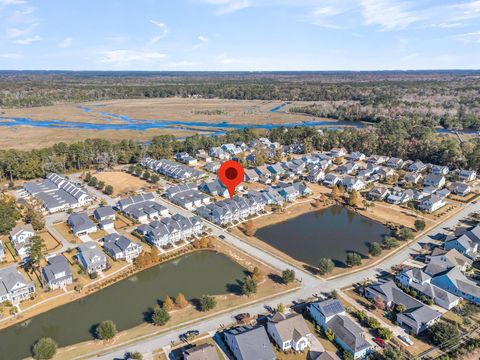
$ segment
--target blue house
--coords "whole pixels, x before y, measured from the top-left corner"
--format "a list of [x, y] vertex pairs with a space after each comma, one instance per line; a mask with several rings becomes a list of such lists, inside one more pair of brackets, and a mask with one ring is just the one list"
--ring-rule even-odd
[[475, 282], [469, 279], [463, 274], [459, 268], [454, 267], [432, 278], [431, 283], [447, 291], [474, 303], [480, 306], [480, 289]]
[[465, 234], [457, 238], [449, 240], [444, 243], [444, 249], [447, 250], [456, 249], [457, 251], [473, 260], [475, 260], [477, 256], [478, 248], [478, 244], [476, 243]]
[[335, 299], [329, 299], [324, 301], [312, 303], [307, 306], [307, 308], [313, 320], [324, 329], [330, 329], [335, 335], [335, 342], [346, 351], [350, 352], [353, 355], [354, 359], [364, 359], [370, 352], [370, 345], [365, 339], [363, 329], [346, 315], [345, 309], [339, 301]]

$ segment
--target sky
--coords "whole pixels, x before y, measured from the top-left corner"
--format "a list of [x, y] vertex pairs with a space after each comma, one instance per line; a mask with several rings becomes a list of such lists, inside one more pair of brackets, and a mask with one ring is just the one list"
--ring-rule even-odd
[[362, 70], [459, 69], [480, 69], [480, 0], [455, 1], [435, 0], [151, 0], [0, 0], [0, 70], [126, 70], [193, 71]]

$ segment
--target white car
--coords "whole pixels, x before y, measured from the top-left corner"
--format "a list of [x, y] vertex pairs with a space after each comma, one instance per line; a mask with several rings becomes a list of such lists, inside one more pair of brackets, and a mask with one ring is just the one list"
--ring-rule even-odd
[[404, 335], [400, 335], [398, 336], [400, 340], [401, 340], [405, 343], [411, 346], [412, 345], [414, 345], [414, 343], [408, 336]]

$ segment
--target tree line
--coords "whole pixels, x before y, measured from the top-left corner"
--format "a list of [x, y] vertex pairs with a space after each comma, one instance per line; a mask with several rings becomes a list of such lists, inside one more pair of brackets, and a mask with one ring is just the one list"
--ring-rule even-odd
[[[347, 128], [342, 131], [319, 131], [312, 127], [296, 127], [286, 128], [282, 127], [270, 130], [267, 136], [273, 141], [283, 144], [301, 144], [305, 152], [330, 150], [335, 147], [345, 147], [349, 152], [360, 151], [367, 155], [378, 154], [449, 166], [453, 168], [467, 168], [480, 171], [480, 139], [472, 139], [468, 141], [460, 142], [452, 136], [435, 133], [432, 123], [428, 119], [417, 118], [413, 119], [382, 120], [377, 125], [365, 128]], [[180, 141], [169, 135], [156, 136], [148, 143], [131, 140], [123, 140], [118, 142], [102, 139], [90, 139], [72, 144], [60, 143], [45, 148], [26, 151], [16, 150], [0, 150], [0, 178], [9, 181], [20, 179], [28, 180], [45, 176], [49, 172], [65, 173], [83, 170], [105, 168], [120, 164], [134, 164], [146, 156], [159, 159], [172, 157], [175, 153], [185, 151], [192, 154], [197, 150], [218, 146], [223, 143], [240, 141], [249, 142], [257, 138], [262, 131], [250, 129], [229, 131], [225, 135], [215, 136], [194, 135]]]

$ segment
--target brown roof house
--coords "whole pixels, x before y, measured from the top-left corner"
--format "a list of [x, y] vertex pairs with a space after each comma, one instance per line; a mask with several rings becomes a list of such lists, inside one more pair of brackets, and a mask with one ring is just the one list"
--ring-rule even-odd
[[302, 316], [298, 314], [285, 315], [277, 312], [267, 321], [267, 332], [282, 350], [285, 351], [292, 349], [295, 351], [303, 351], [310, 346], [311, 339], [312, 335]]

